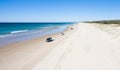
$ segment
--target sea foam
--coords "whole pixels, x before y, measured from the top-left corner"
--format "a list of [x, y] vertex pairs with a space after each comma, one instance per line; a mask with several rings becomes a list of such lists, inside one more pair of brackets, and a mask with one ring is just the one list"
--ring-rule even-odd
[[19, 30], [15, 31], [12, 31], [11, 34], [20, 33], [30, 31], [28, 30]]

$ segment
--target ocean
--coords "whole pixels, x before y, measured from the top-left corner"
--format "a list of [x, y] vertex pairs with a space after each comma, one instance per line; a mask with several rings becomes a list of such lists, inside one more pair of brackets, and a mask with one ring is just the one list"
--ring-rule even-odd
[[45, 23], [40, 22], [42, 23], [35, 22], [31, 22], [33, 23], [29, 22], [23, 23], [24, 22], [19, 23], [13, 22], [14, 23], [10, 22], [11, 23], [6, 22], [8, 23], [2, 22], [0, 24], [0, 46], [2, 46], [17, 42], [28, 40], [37, 38], [41, 37], [45, 35], [52, 34], [64, 31], [67, 27], [75, 23], [73, 22], [54, 22], [46, 23], [44, 22]]

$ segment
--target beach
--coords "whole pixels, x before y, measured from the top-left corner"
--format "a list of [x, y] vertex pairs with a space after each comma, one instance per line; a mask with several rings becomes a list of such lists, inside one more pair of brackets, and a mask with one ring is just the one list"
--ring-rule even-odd
[[[99, 27], [94, 24], [90, 23], [78, 23], [68, 27], [63, 33], [65, 34], [63, 35], [60, 33], [53, 34], [44, 36], [40, 38], [29, 40], [30, 41], [17, 42], [6, 46], [0, 47], [0, 70], [120, 70], [120, 41], [116, 40], [120, 37], [114, 38], [114, 35], [108, 33], [103, 30], [102, 31]], [[46, 42], [46, 38], [49, 38], [47, 37], [51, 37], [55, 40], [51, 42]]]

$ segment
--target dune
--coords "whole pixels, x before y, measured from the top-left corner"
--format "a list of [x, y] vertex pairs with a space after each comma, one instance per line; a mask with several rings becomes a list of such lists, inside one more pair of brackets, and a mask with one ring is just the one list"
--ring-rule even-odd
[[[41, 38], [36, 39], [24, 42], [17, 43], [9, 45], [4, 47], [0, 47], [0, 70], [120, 70], [120, 45], [119, 41], [115, 40], [112, 35], [100, 29], [93, 24], [87, 23], [78, 23], [68, 28], [64, 33], [64, 35], [61, 35], [61, 33], [45, 36]], [[48, 37], [53, 37], [54, 39], [54, 41], [49, 43], [44, 40]], [[70, 29], [73, 28], [73, 30]]]

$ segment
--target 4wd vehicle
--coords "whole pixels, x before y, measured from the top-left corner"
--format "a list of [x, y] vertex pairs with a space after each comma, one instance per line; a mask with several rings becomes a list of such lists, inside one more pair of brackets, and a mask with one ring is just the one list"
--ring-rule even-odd
[[46, 42], [50, 42], [55, 41], [50, 37], [46, 39]]

